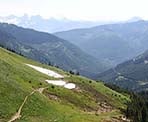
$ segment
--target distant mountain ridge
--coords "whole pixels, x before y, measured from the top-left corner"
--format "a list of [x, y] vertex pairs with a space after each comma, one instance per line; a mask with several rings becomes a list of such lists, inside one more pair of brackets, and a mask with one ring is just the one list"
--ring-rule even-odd
[[68, 40], [72, 43], [80, 47], [84, 51], [89, 54], [99, 59], [109, 63], [113, 66], [115, 66], [120, 63], [130, 59], [131, 58], [141, 53], [147, 49], [148, 49], [147, 44], [148, 46], [148, 23], [147, 21], [139, 20], [141, 21], [123, 23], [111, 24], [103, 25], [90, 28], [77, 29], [55, 33], [55, 35], [61, 38]]
[[8, 47], [9, 48], [15, 50], [15, 51], [35, 60], [39, 61], [43, 63], [52, 64], [58, 66], [63, 69], [68, 70], [75, 70], [81, 74], [90, 77], [93, 75], [103, 71], [107, 68], [106, 64], [102, 63], [96, 59], [94, 57], [90, 56], [82, 51], [76, 46], [72, 44], [65, 40], [59, 38], [51, 34], [40, 32], [30, 29], [25, 29], [11, 24], [1, 23], [0, 26], [0, 32], [2, 32], [0, 38], [0, 44], [6, 48]]
[[133, 17], [126, 21], [127, 22], [135, 22], [143, 20], [141, 17], [136, 16], [134, 17]]
[[19, 17], [12, 15], [4, 17], [0, 17], [0, 22], [4, 22], [8, 23], [13, 24], [27, 28], [30, 28], [40, 31], [52, 33], [55, 32], [68, 30], [78, 28], [85, 28], [94, 26], [99, 25], [110, 23], [114, 23], [111, 21], [92, 21], [76, 20], [70, 20], [65, 18], [61, 19], [52, 18], [46, 19], [42, 18], [40, 15], [30, 16], [26, 15], [28, 14], [24, 14], [24, 16]]
[[10, 24], [14, 24], [22, 27], [35, 29], [36, 30], [46, 32], [52, 33], [56, 32], [65, 31], [73, 29], [85, 28], [89, 28], [95, 26], [107, 24], [120, 23], [134, 22], [142, 20], [142, 18], [138, 17], [133, 17], [128, 20], [121, 21], [105, 20], [107, 21], [99, 20], [94, 21], [82, 20], [72, 20], [65, 18], [57, 18], [51, 17], [47, 19], [44, 19], [42, 16], [38, 15], [30, 16], [27, 14], [22, 15], [24, 16], [19, 16], [19, 17], [14, 15], [4, 16], [0, 16], [0, 22], [8, 23]]

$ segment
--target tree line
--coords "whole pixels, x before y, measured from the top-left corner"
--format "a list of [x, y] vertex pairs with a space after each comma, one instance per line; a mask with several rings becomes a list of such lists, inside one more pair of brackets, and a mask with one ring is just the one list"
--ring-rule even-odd
[[144, 92], [136, 93], [130, 93], [131, 103], [130, 101], [127, 105], [127, 108], [125, 112], [126, 116], [132, 120], [134, 121], [132, 122], [148, 122], [148, 92], [144, 91], [146, 92], [142, 91]]
[[108, 87], [114, 90], [123, 94], [125, 93], [129, 95], [130, 95], [130, 99], [131, 101], [127, 103], [127, 107], [126, 110], [123, 111], [123, 112], [126, 116], [129, 119], [133, 122], [148, 122], [148, 91], [144, 91], [136, 93], [134, 93], [134, 92], [123, 89], [115, 85], [111, 84], [104, 84]]

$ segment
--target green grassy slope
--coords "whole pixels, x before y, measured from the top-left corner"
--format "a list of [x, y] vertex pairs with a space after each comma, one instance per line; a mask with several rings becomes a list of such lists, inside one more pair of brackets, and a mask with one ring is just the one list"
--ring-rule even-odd
[[[9, 120], [18, 110], [24, 99], [26, 95], [28, 95], [35, 89], [42, 87], [49, 87], [42, 93], [36, 92], [31, 96], [29, 96], [27, 101], [22, 109], [21, 118], [15, 121], [18, 122], [55, 122], [53, 121], [60, 122], [99, 122], [107, 120], [112, 120], [113, 117], [117, 117], [121, 115], [120, 109], [124, 109], [126, 108], [125, 104], [129, 99], [125, 96], [110, 89], [104, 86], [103, 83], [98, 83], [92, 80], [84, 78], [85, 77], [71, 75], [59, 69], [38, 63], [31, 60], [26, 59], [23, 57], [19, 56], [4, 49], [0, 48], [0, 122], [5, 122]], [[53, 86], [45, 82], [46, 79], [55, 79], [38, 72], [27, 66], [23, 63], [27, 63], [47, 68], [55, 71], [65, 76], [64, 80], [75, 83], [78, 89], [70, 90], [57, 86]], [[104, 112], [105, 113], [96, 114], [96, 111], [101, 107], [101, 103], [105, 103], [112, 108], [112, 111]]]

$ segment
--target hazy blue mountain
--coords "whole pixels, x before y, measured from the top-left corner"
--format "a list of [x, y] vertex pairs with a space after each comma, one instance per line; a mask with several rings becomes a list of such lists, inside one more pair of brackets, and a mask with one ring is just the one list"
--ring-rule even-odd
[[[51, 34], [47, 33], [40, 32], [33, 30], [29, 29], [25, 29], [11, 24], [7, 24], [3, 23], [4, 24], [0, 24], [0, 31], [4, 33], [6, 33], [4, 37], [6, 38], [2, 38], [4, 34], [1, 34], [0, 39], [0, 44], [5, 47], [7, 47], [14, 50], [19, 53], [19, 52], [26, 55], [25, 56], [32, 58], [37, 60], [41, 58], [43, 60], [38, 60], [44, 63], [49, 63], [49, 62], [62, 68], [66, 70], [75, 70], [79, 72], [83, 75], [92, 77], [91, 76], [93, 75], [103, 71], [107, 68], [106, 64], [102, 63], [95, 58], [85, 53], [80, 49], [76, 46], [65, 40], [59, 38]], [[31, 56], [34, 55], [34, 58]]]
[[137, 16], [133, 17], [126, 21], [127, 22], [132, 22], [141, 21], [143, 19], [140, 17]]
[[148, 50], [142, 54], [132, 59], [118, 65], [114, 68], [104, 72], [100, 74], [95, 78], [100, 79], [108, 83], [112, 83], [117, 85], [121, 87], [136, 91], [147, 90], [148, 90]]
[[86, 21], [80, 20], [82, 21], [74, 20], [70, 20], [65, 18], [61, 19], [57, 19], [53, 18], [45, 19], [43, 18], [39, 15], [29, 17], [26, 13], [24, 16], [20, 17], [19, 17], [12, 15], [4, 17], [0, 17], [0, 22], [4, 22], [8, 23], [13, 24], [27, 28], [31, 28], [39, 31], [47, 32], [51, 33], [61, 31], [73, 29], [78, 28], [85, 28], [94, 26], [99, 25], [110, 23], [114, 23], [111, 21]]
[[87, 53], [99, 59], [109, 63], [113, 65], [114, 66], [137, 55], [141, 53], [148, 48], [148, 22], [146, 21], [141, 20], [141, 21], [123, 23], [103, 25], [95, 27], [90, 28], [78, 29], [67, 31], [55, 33], [55, 35], [61, 38], [68, 40], [74, 44], [75, 44], [85, 51]]

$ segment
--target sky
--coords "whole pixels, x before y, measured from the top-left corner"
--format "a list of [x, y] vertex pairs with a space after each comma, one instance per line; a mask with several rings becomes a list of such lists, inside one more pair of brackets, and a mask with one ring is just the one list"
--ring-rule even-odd
[[125, 20], [130, 18], [136, 16], [140, 17], [144, 19], [148, 19], [148, 0], [0, 0], [0, 16], [4, 16], [11, 15], [21, 16], [25, 14], [25, 13], [31, 16], [32, 15], [39, 15], [43, 17], [44, 18], [48, 18], [52, 17], [57, 18], [65, 18], [75, 20], [95, 20], [93, 21], [100, 20], [106, 21], [113, 20]]

